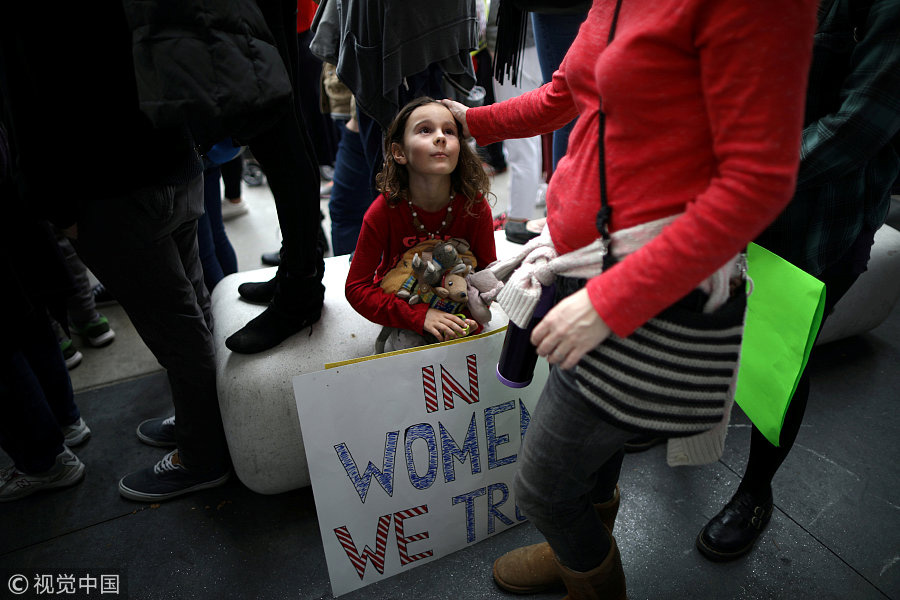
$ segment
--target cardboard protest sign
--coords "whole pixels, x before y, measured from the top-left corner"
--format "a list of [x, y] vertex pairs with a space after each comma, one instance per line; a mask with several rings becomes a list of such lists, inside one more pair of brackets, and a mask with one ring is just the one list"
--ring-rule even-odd
[[294, 389], [328, 568], [335, 597], [456, 551], [525, 520], [516, 507], [512, 486], [519, 448], [549, 371], [546, 361], [539, 361], [532, 384], [524, 389], [509, 389], [498, 382], [495, 370], [506, 328], [468, 339], [378, 357], [295, 377]]

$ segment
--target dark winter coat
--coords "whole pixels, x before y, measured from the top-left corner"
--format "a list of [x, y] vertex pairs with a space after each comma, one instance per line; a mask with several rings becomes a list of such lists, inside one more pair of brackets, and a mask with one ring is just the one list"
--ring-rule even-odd
[[212, 144], [228, 136], [246, 140], [272, 125], [290, 106], [291, 86], [287, 71], [263, 16], [254, 0], [123, 0], [132, 35], [134, 64], [140, 107], [156, 127], [164, 127], [187, 123], [198, 142]]

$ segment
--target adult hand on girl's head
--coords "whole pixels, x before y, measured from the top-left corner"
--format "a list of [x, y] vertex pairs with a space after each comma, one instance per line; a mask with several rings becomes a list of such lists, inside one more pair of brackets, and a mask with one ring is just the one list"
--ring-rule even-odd
[[539, 355], [547, 357], [549, 364], [559, 364], [562, 369], [569, 369], [575, 366], [583, 356], [607, 338], [612, 332], [595, 310], [585, 289], [582, 289], [563, 300], [549, 311], [532, 332], [531, 341], [536, 347]]
[[466, 118], [466, 112], [469, 108], [465, 105], [455, 101], [447, 99], [444, 99], [440, 101], [451, 113], [454, 117], [462, 126], [462, 135], [465, 139], [471, 136], [468, 128]]
[[463, 319], [458, 316], [433, 308], [429, 308], [426, 314], [424, 327], [424, 331], [433, 335], [440, 341], [444, 341], [460, 337], [464, 337], [468, 332], [472, 330], [472, 326], [467, 319]]

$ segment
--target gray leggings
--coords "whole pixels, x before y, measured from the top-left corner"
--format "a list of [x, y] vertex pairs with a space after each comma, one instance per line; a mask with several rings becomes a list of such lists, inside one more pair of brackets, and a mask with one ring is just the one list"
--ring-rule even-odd
[[636, 434], [615, 427], [603, 419], [599, 410], [582, 397], [572, 384], [569, 373], [553, 367], [529, 426], [520, 455], [520, 464], [514, 485], [518, 505], [545, 537], [562, 564], [576, 571], [588, 571], [600, 564], [609, 552], [610, 542], [592, 504], [610, 499], [613, 495], [624, 455], [623, 445]]

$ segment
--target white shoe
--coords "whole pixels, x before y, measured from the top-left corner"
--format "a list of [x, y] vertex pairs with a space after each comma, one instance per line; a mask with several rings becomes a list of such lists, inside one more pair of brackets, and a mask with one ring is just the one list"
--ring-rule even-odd
[[72, 451], [65, 447], [63, 451], [57, 456], [53, 467], [45, 472], [31, 475], [23, 473], [13, 466], [0, 472], [0, 502], [13, 501], [27, 496], [39, 491], [70, 486], [80, 482], [84, 476], [85, 466]]
[[91, 430], [80, 416], [77, 421], [71, 425], [62, 428], [62, 432], [64, 436], [64, 442], [66, 446], [71, 447], [79, 445], [88, 439], [91, 434]]
[[223, 220], [229, 220], [246, 214], [249, 210], [246, 202], [242, 198], [237, 202], [233, 202], [230, 200], [226, 199], [222, 201], [222, 216]]

